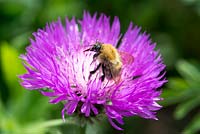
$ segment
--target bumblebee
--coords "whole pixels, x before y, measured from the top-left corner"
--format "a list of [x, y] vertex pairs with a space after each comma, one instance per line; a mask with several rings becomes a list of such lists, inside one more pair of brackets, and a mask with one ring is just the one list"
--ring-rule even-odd
[[92, 51], [96, 53], [93, 56], [93, 61], [98, 60], [99, 62], [99, 63], [95, 69], [91, 71], [90, 70], [89, 79], [95, 72], [101, 68], [102, 68], [102, 72], [103, 74], [100, 78], [103, 82], [106, 77], [109, 80], [113, 80], [116, 82], [120, 80], [120, 75], [122, 68], [123, 64], [122, 59], [126, 59], [126, 63], [128, 61], [130, 64], [133, 60], [133, 58], [131, 55], [123, 53], [124, 52], [119, 52], [114, 46], [110, 44], [106, 44], [98, 42], [97, 42], [90, 48], [85, 50], [84, 52], [88, 51]]

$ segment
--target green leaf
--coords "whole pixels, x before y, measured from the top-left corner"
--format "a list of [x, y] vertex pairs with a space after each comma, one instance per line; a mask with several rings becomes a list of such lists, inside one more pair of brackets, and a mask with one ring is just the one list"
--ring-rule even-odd
[[[167, 86], [168, 88], [164, 90], [162, 96], [164, 99], [165, 100], [161, 103], [165, 105], [165, 106], [182, 102], [186, 102], [188, 100], [192, 99], [197, 96], [199, 95], [200, 97], [200, 73], [196, 66], [186, 61], [181, 60], [181, 61], [178, 62], [177, 67], [177, 68], [179, 72], [184, 78], [185, 79], [177, 78], [170, 78], [168, 83]], [[179, 118], [179, 117], [180, 116], [176, 117]]]
[[[57, 126], [64, 124], [63, 120], [61, 119], [57, 119], [55, 120], [46, 121], [40, 122], [32, 123], [25, 126], [24, 127], [22, 131], [25, 133], [32, 134], [43, 134], [48, 131], [48, 127], [49, 128]], [[69, 121], [68, 123], [70, 123]]]
[[200, 83], [200, 72], [197, 67], [190, 63], [186, 61], [182, 60], [178, 62], [176, 66], [177, 66], [177, 69], [179, 72], [184, 78], [190, 82], [196, 82]]
[[7, 43], [5, 42], [4, 42], [0, 44], [0, 50], [2, 66], [2, 76], [6, 78], [4, 78], [5, 80], [7, 85], [10, 90], [10, 99], [15, 102], [19, 97], [23, 95], [23, 93], [24, 89], [20, 86], [18, 77], [16, 76], [23, 73], [25, 72], [25, 71], [24, 67], [23, 67], [21, 62], [19, 58], [19, 53]]
[[[68, 125], [66, 126], [65, 127], [65, 128], [70, 126], [73, 125], [76, 127], [81, 127], [75, 122], [74, 118], [69, 117], [71, 118], [66, 118], [65, 122], [61, 119], [56, 119], [47, 121], [37, 122], [31, 123], [23, 127], [23, 132], [30, 134], [46, 133], [47, 132], [52, 133], [52, 131], [56, 132], [57, 133], [61, 132], [59, 131], [54, 127], [57, 127], [63, 125]], [[76, 133], [80, 131], [80, 130], [76, 128], [75, 131]], [[67, 131], [68, 133], [72, 133], [69, 131], [71, 130]], [[71, 129], [74, 127], [70, 127]]]
[[53, 105], [48, 103], [48, 98], [44, 96], [43, 96], [37, 91], [25, 91], [24, 95], [19, 101], [15, 103], [15, 105], [10, 108], [10, 113], [11, 111], [22, 124], [25, 123], [32, 121], [44, 120], [49, 115], [51, 110], [52, 110], [52, 107], [56, 107], [58, 105]]
[[196, 96], [198, 93], [197, 94], [194, 90], [190, 90], [188, 87], [188, 90], [183, 91], [185, 92], [179, 93], [177, 91], [177, 96], [170, 96], [166, 98], [165, 97], [163, 102], [162, 100], [162, 104], [164, 104], [164, 106], [175, 104], [185, 101], [186, 101]]
[[179, 92], [185, 91], [188, 87], [189, 86], [185, 81], [185, 80], [181, 78], [173, 77], [174, 78], [169, 78], [168, 80], [167, 87], [176, 91]]
[[198, 132], [199, 130], [200, 132], [200, 113], [198, 114], [197, 115], [193, 117], [193, 119], [185, 129], [184, 128], [183, 134], [194, 134]]
[[[0, 127], [2, 130], [2, 126], [3, 122], [2, 119], [4, 118], [5, 110], [2, 104], [1, 99], [0, 101]], [[1, 134], [1, 129], [0, 132]]]
[[200, 105], [200, 97], [198, 94], [197, 96], [193, 98], [188, 101], [182, 103], [178, 105], [178, 106], [175, 111], [175, 118], [177, 119], [181, 119], [185, 117], [190, 111]]
[[7, 134], [14, 133], [19, 133], [21, 128], [20, 129], [20, 124], [18, 123], [13, 115], [7, 112], [5, 113], [4, 111], [4, 113], [0, 120], [0, 128], [2, 129], [0, 129], [3, 134], [5, 133], [5, 134], [9, 133]]
[[[167, 89], [164, 89], [161, 97], [165, 99], [160, 103], [165, 106], [173, 104], [180, 102], [181, 102], [183, 97], [182, 97], [188, 89], [189, 87], [189, 85], [185, 82], [186, 81], [180, 78], [169, 78], [169, 81], [167, 85]], [[187, 93], [186, 95], [188, 95]]]
[[0, 119], [2, 119], [5, 113], [5, 109], [0, 99]]

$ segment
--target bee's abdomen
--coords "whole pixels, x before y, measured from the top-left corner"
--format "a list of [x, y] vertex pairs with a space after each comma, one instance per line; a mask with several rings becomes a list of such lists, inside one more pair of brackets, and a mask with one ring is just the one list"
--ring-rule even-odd
[[121, 68], [121, 62], [116, 62], [115, 64], [109, 61], [105, 61], [104, 64], [104, 72], [107, 79], [112, 79], [116, 77], [120, 74]]

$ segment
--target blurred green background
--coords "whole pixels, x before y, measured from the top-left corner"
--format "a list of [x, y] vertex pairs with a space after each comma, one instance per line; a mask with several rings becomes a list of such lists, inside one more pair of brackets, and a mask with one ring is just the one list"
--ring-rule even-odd
[[[19, 84], [19, 80], [16, 76], [25, 72], [18, 55], [25, 52], [25, 48], [29, 43], [29, 39], [38, 28], [43, 28], [47, 22], [56, 21], [60, 16], [62, 20], [67, 16], [71, 19], [73, 15], [77, 18], [82, 18], [83, 11], [86, 10], [93, 14], [96, 12], [103, 12], [112, 17], [117, 16], [120, 18], [122, 32], [125, 32], [131, 20], [137, 25], [142, 26], [142, 30], [150, 33], [153, 41], [157, 43], [157, 47], [163, 56], [164, 61], [167, 66], [167, 77], [169, 81], [163, 88], [163, 95], [164, 101], [159, 102], [165, 107], [158, 112], [159, 121], [141, 119], [139, 117], [125, 118], [124, 130], [122, 133], [133, 134], [131, 133], [144, 134], [196, 134], [200, 132], [200, 0], [142, 0], [138, 1], [134, 0], [0, 0], [0, 91], [0, 134], [56, 134], [81, 133], [81, 129], [72, 123], [63, 124], [61, 117], [62, 104], [54, 105], [48, 103], [48, 98], [41, 95], [36, 91], [28, 91], [22, 88]], [[99, 123], [98, 122], [86, 128], [86, 133], [91, 134], [100, 134], [121, 133], [113, 129], [106, 119]]]

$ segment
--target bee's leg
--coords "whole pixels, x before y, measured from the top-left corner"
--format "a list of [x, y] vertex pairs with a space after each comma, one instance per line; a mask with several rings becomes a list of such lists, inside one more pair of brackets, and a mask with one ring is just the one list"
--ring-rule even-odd
[[103, 74], [100, 79], [101, 79], [102, 83], [104, 81], [105, 77], [105, 67], [102, 63], [102, 70]]
[[141, 77], [141, 75], [135, 75], [137, 76], [133, 76], [132, 79], [133, 80], [134, 80]]
[[93, 56], [93, 60], [94, 60], [98, 57], [100, 53], [95, 53]]
[[93, 64], [95, 62], [100, 53], [95, 53], [93, 56], [93, 61], [90, 63]]
[[89, 78], [88, 78], [89, 80], [92, 75], [93, 74], [100, 68], [101, 64], [101, 63], [92, 71], [90, 71]]

